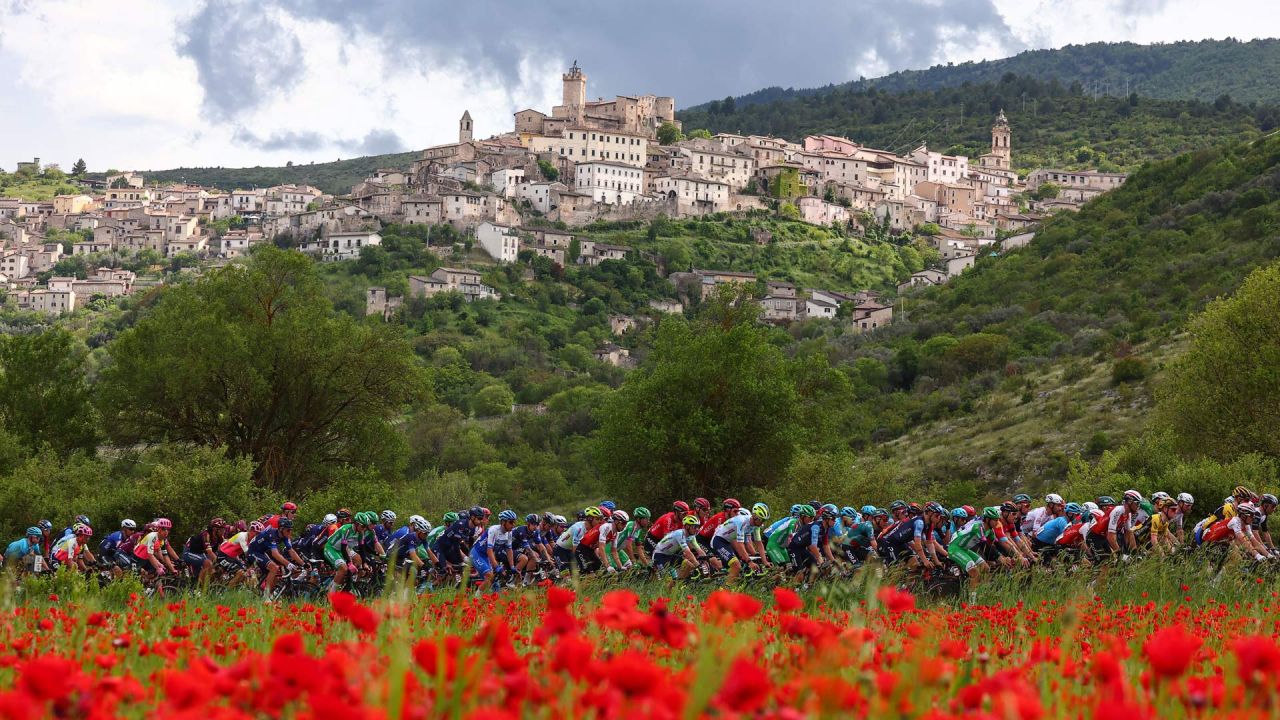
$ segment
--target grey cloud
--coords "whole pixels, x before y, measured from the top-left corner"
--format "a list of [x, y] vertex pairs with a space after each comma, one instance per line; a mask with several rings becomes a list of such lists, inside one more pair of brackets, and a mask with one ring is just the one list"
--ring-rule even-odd
[[266, 152], [286, 151], [313, 152], [333, 148], [348, 156], [360, 156], [399, 152], [405, 150], [405, 144], [394, 131], [387, 129], [373, 129], [362, 138], [332, 138], [313, 131], [293, 131], [275, 132], [263, 137], [244, 127], [236, 127], [232, 137], [233, 142]]
[[193, 59], [204, 94], [205, 108], [218, 119], [233, 119], [240, 111], [252, 109], [275, 93], [292, 87], [305, 73], [305, 59], [300, 40], [273, 17], [267, 4], [229, 1], [206, 3], [180, 30], [179, 53]]
[[[359, 4], [346, 0], [263, 0], [263, 7], [276, 7], [298, 16], [372, 34], [399, 60], [430, 66], [470, 66], [477, 75], [498, 77], [509, 90], [518, 84], [520, 60], [531, 55], [577, 59], [590, 77], [590, 95], [651, 92], [674, 95], [681, 106], [770, 86], [812, 86], [852, 79], [870, 56], [894, 69], [920, 68], [945, 60], [940, 53], [945, 38], [982, 34], [1012, 52], [1023, 49], [989, 0], [899, 0], [890, 4], [874, 0], [816, 0], [787, 7], [771, 0], [611, 2], [583, 3], [576, 0], [389, 0]], [[194, 37], [201, 32], [226, 35], [222, 27], [235, 21], [205, 9], [209, 25], [193, 23], [188, 32]], [[226, 76], [244, 75], [233, 66], [250, 60], [240, 52], [220, 63]]]

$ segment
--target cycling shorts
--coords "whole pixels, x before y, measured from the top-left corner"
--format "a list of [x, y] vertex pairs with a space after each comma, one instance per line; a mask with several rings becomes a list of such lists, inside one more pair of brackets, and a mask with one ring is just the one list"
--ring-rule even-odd
[[207, 558], [205, 556], [189, 552], [184, 552], [180, 555], [183, 561], [197, 570], [202, 569]]
[[657, 553], [652, 556], [653, 567], [656, 569], [662, 568], [670, 564], [679, 565], [682, 559], [680, 556]]
[[985, 563], [985, 560], [972, 550], [961, 547], [950, 547], [948, 550], [948, 556], [950, 560], [967, 572]]
[[473, 572], [476, 576], [483, 577], [493, 574], [493, 568], [490, 564], [486, 555], [478, 552], [471, 552], [470, 557]]
[[738, 557], [731, 542], [725, 538], [717, 536], [712, 539], [710, 545], [711, 549], [720, 559], [723, 563], [728, 564]]
[[324, 557], [335, 570], [344, 567], [347, 563], [341, 552], [335, 547], [326, 544], [324, 550]]

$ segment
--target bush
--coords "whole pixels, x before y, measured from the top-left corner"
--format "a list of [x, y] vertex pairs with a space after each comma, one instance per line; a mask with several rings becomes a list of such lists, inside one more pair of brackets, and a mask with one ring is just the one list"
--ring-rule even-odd
[[1140, 382], [1145, 379], [1148, 373], [1148, 367], [1146, 362], [1140, 358], [1129, 356], [1115, 361], [1112, 368], [1112, 384], [1117, 385], [1134, 382]]

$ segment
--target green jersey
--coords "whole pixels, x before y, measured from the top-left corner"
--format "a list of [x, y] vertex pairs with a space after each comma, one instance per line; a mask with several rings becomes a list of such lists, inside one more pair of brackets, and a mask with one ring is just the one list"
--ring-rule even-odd
[[949, 550], [959, 549], [971, 551], [984, 542], [995, 542], [996, 538], [994, 532], [986, 528], [982, 518], [975, 518], [958, 531], [955, 534], [949, 546]]

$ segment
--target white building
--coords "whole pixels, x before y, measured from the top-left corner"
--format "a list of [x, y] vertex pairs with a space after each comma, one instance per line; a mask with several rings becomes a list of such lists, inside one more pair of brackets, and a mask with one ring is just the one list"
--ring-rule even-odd
[[515, 197], [517, 187], [525, 182], [525, 173], [523, 168], [504, 168], [491, 172], [490, 177], [490, 186], [494, 192], [506, 198], [511, 198]]
[[594, 161], [577, 164], [575, 170], [575, 186], [577, 190], [592, 197], [595, 202], [622, 205], [632, 203], [636, 197], [644, 193], [644, 171], [631, 165], [607, 161]]
[[520, 247], [520, 241], [518, 232], [515, 228], [486, 221], [477, 226], [475, 233], [478, 241], [482, 248], [496, 261], [500, 263], [513, 263], [517, 261]]
[[969, 165], [967, 156], [950, 156], [937, 152], [929, 151], [925, 145], [921, 145], [911, 153], [910, 158], [916, 162], [926, 167], [927, 171], [926, 181], [940, 183], [959, 183], [967, 180], [969, 173]]
[[348, 260], [358, 258], [362, 249], [367, 246], [381, 245], [381, 235], [371, 231], [357, 231], [355, 232], [333, 232], [303, 243], [299, 246], [299, 250], [316, 256], [322, 261], [333, 261]]

